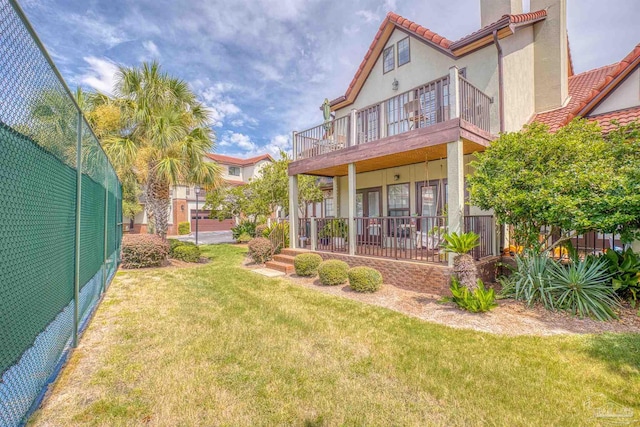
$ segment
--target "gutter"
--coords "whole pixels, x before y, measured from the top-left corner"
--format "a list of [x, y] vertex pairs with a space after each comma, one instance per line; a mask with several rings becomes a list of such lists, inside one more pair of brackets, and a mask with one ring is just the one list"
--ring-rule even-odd
[[504, 133], [504, 102], [503, 69], [503, 52], [498, 38], [497, 29], [494, 29], [493, 34], [494, 43], [495, 43], [498, 55], [498, 66], [499, 88], [499, 111], [500, 129], [500, 133]]

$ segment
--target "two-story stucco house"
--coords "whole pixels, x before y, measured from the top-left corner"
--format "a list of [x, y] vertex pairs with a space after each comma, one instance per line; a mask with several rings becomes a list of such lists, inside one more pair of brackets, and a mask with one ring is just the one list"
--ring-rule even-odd
[[[624, 122], [640, 117], [640, 45], [621, 62], [577, 75], [573, 73], [566, 23], [566, 0], [530, 0], [530, 13], [522, 13], [522, 2], [518, 0], [481, 0], [481, 29], [455, 42], [394, 13], [387, 14], [344, 95], [330, 101], [331, 120], [308, 130], [293, 133], [293, 161], [289, 168], [291, 205], [297, 200], [297, 174], [333, 177], [333, 203], [336, 220], [295, 218], [291, 222], [291, 241], [293, 246], [303, 246], [322, 252], [323, 257], [340, 257], [352, 264], [364, 264], [363, 257], [380, 264], [384, 258], [398, 261], [447, 264], [447, 259], [439, 249], [443, 232], [472, 230], [481, 235], [481, 246], [474, 252], [478, 259], [497, 255], [504, 243], [490, 213], [469, 204], [464, 178], [473, 172], [470, 165], [475, 153], [483, 151], [502, 132], [517, 131], [535, 119], [549, 124], [553, 131], [576, 116], [592, 117], [608, 129], [613, 118]], [[433, 268], [418, 275], [418, 281], [437, 273]], [[313, 235], [301, 241], [300, 233]]]
[[[172, 188], [172, 196], [168, 235], [178, 235], [178, 223], [183, 222], [191, 222], [191, 229], [195, 230], [194, 222], [198, 216], [198, 231], [218, 231], [229, 230], [236, 225], [236, 219], [232, 218], [222, 221], [209, 218], [211, 211], [202, 209], [206, 198], [206, 193], [202, 189], [197, 195], [194, 186], [179, 185]], [[205, 161], [216, 163], [220, 166], [224, 183], [231, 186], [239, 186], [247, 183], [259, 175], [261, 170], [266, 164], [273, 162], [273, 158], [268, 154], [264, 154], [246, 159], [218, 154], [206, 154]], [[147, 222], [147, 216], [145, 210], [134, 218], [133, 233], [146, 232]]]

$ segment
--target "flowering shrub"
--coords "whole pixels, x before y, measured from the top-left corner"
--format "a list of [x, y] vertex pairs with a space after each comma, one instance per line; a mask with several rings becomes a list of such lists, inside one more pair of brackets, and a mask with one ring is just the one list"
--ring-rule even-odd
[[135, 268], [154, 267], [161, 266], [166, 259], [169, 253], [169, 243], [162, 240], [159, 236], [147, 234], [141, 234], [137, 235], [124, 235], [122, 243], [122, 268]]

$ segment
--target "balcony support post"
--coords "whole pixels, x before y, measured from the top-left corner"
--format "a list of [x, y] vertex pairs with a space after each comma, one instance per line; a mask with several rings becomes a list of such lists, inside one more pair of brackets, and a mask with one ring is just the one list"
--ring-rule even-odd
[[459, 71], [456, 65], [449, 68], [449, 110], [449, 118], [451, 119], [460, 118], [460, 90]]
[[311, 217], [310, 220], [310, 241], [311, 249], [312, 251], [316, 251], [318, 247], [317, 242], [317, 218], [315, 217]]
[[334, 208], [333, 215], [336, 218], [340, 216], [339, 201], [340, 203], [339, 190], [339, 176], [334, 176], [332, 181], [333, 185], [333, 189], [332, 193], [333, 199], [333, 204]]
[[355, 163], [348, 163], [348, 189], [349, 195], [348, 200], [348, 237], [349, 255], [355, 255], [356, 249], [356, 226], [355, 222], [356, 198], [356, 170]]
[[290, 246], [293, 250], [298, 247], [298, 241], [299, 235], [298, 230], [299, 226], [298, 187], [298, 175], [289, 176], [289, 218], [290, 240]]
[[297, 160], [298, 155], [298, 149], [296, 140], [297, 138], [297, 133], [298, 132], [294, 131], [292, 133], [292, 153], [293, 161]]
[[387, 125], [386, 127], [387, 119], [386, 114], [387, 112], [385, 106], [386, 108], [386, 101], [385, 103], [384, 101], [380, 103], [379, 110], [379, 131], [380, 139], [387, 137]]
[[348, 143], [349, 146], [358, 145], [359, 142], [357, 138], [357, 109], [352, 109], [350, 113], [350, 137]]
[[[463, 216], [464, 208], [464, 180], [463, 141], [460, 139], [447, 143], [447, 168], [448, 208], [447, 212], [448, 232], [450, 233], [455, 232], [459, 233], [464, 232]], [[449, 266], [453, 266], [454, 253], [449, 255]]]

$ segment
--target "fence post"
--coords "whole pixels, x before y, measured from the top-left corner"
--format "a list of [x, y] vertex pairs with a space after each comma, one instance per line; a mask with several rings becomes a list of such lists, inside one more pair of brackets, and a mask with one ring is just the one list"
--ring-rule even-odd
[[76, 157], [76, 197], [75, 234], [74, 287], [73, 327], [73, 332], [72, 347], [77, 347], [78, 340], [79, 318], [79, 304], [80, 272], [80, 241], [81, 219], [82, 175], [82, 112], [78, 110], [77, 138]]
[[104, 292], [106, 288], [107, 278], [106, 276], [108, 271], [107, 268], [107, 261], [108, 253], [107, 255], [108, 226], [108, 222], [109, 190], [108, 192], [109, 186], [109, 171], [108, 166], [105, 172], [105, 196], [104, 219], [104, 226], [103, 233], [104, 237], [103, 258], [103, 267], [102, 288], [100, 294]]
[[310, 220], [310, 230], [311, 250], [316, 252], [317, 248], [317, 221], [316, 217], [311, 217]]

